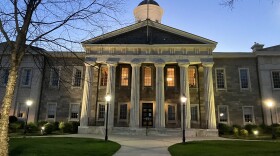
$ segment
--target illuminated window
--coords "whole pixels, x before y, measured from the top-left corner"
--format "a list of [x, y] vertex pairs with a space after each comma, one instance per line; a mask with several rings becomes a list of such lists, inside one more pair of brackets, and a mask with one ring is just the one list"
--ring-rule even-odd
[[173, 68], [167, 68], [167, 86], [170, 87], [174, 87], [175, 85], [175, 69]]
[[56, 115], [56, 103], [48, 103], [47, 120], [48, 119], [55, 119]]
[[30, 87], [31, 84], [32, 70], [33, 69], [25, 68], [22, 70], [21, 85], [24, 87]]
[[273, 87], [275, 89], [280, 89], [280, 72], [278, 71], [273, 71], [272, 73]]
[[101, 75], [100, 82], [100, 86], [107, 86], [108, 74], [108, 67], [106, 66], [102, 66], [101, 69]]
[[227, 123], [228, 121], [228, 106], [220, 105], [218, 106], [219, 116], [219, 122], [223, 122]]
[[74, 119], [78, 120], [79, 119], [80, 105], [78, 104], [71, 104], [70, 107], [70, 119]]
[[152, 71], [151, 67], [144, 67], [144, 86], [152, 86]]
[[72, 85], [75, 87], [81, 87], [82, 77], [82, 67], [74, 67], [73, 72], [73, 81]]
[[191, 121], [198, 122], [199, 120], [199, 106], [197, 105], [191, 105]]
[[128, 82], [129, 74], [129, 68], [125, 67], [124, 67], [122, 68], [121, 69], [121, 86], [128, 86], [129, 80]]
[[52, 87], [59, 87], [60, 73], [60, 67], [56, 67], [58, 68], [52, 68], [51, 71], [50, 76], [50, 80], [49, 85]]
[[192, 88], [196, 88], [197, 86], [197, 79], [196, 76], [197, 78], [196, 74], [197, 76], [196, 69], [195, 67], [191, 67], [188, 69], [189, 83], [189, 87]]
[[217, 89], [225, 89], [226, 88], [225, 81], [225, 71], [226, 70], [222, 69], [218, 68], [220, 69], [216, 69], [216, 83]]
[[243, 115], [245, 124], [252, 123], [254, 123], [254, 121], [253, 118], [254, 120], [253, 107], [243, 107]]
[[241, 68], [243, 69], [239, 69], [240, 83], [241, 90], [242, 89], [249, 89], [250, 82], [249, 75], [249, 70], [245, 68]]
[[1, 84], [0, 85], [2, 86], [6, 86], [8, 81], [9, 71], [9, 69], [5, 68], [1, 70], [1, 78], [0, 76]]

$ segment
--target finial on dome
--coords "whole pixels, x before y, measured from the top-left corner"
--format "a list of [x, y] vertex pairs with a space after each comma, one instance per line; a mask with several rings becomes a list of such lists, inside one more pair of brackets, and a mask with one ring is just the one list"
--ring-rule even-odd
[[164, 11], [159, 5], [156, 1], [152, 0], [144, 0], [135, 8], [134, 13], [135, 18], [136, 22], [140, 22], [148, 19], [153, 21], [161, 23], [162, 16]]

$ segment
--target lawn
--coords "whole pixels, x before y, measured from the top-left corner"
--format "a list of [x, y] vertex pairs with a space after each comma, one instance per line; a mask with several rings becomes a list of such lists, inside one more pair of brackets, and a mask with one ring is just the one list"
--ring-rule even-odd
[[12, 156], [38, 156], [36, 155], [45, 156], [82, 156], [94, 155], [99, 156], [111, 156], [122, 147], [118, 144], [110, 141], [106, 142], [103, 140], [92, 139], [82, 138], [11, 138], [10, 140], [9, 155]]
[[183, 144], [181, 143], [170, 146], [168, 149], [172, 156], [185, 156], [183, 155], [190, 156], [216, 156], [220, 155], [231, 156], [272, 156], [280, 155], [280, 142], [255, 141], [198, 141], [196, 142], [190, 142]]

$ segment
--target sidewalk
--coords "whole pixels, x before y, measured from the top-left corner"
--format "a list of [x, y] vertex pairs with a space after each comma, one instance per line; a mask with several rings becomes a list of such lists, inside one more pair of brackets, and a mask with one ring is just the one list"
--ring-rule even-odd
[[[168, 151], [168, 147], [174, 144], [178, 143], [182, 141], [182, 138], [178, 137], [170, 136], [133, 136], [113, 135], [109, 135], [109, 140], [119, 143], [121, 145], [121, 149], [114, 155], [117, 156], [170, 156], [169, 152]], [[72, 134], [74, 135], [70, 135], [52, 136], [53, 137], [70, 137], [89, 138], [93, 138], [104, 139], [104, 136], [100, 135], [90, 134]], [[225, 140], [227, 139], [216, 137], [201, 137], [199, 138], [187, 138], [187, 141], [202, 140]]]

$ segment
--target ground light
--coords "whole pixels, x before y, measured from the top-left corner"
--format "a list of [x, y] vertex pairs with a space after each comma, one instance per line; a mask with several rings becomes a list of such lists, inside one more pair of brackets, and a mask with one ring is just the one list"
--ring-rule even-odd
[[183, 129], [182, 134], [183, 132], [182, 136], [183, 134], [182, 139], [182, 141], [184, 144], [186, 139], [185, 134], [185, 126], [186, 128], [185, 123], [185, 108], [187, 99], [185, 95], [184, 94], [181, 98], [181, 102], [183, 106]]
[[27, 132], [27, 125], [29, 113], [29, 108], [33, 103], [33, 101], [31, 100], [27, 100], [26, 102], [27, 110], [26, 116], [27, 114], [26, 119], [24, 130], [24, 134], [28, 133]]
[[108, 119], [109, 107], [109, 103], [111, 99], [111, 96], [110, 95], [106, 95], [105, 98], [107, 104], [106, 119], [105, 135], [105, 141], [109, 140], [108, 139]]
[[272, 109], [274, 105], [274, 102], [272, 100], [268, 100], [266, 103], [267, 107], [270, 109], [271, 121], [272, 135], [272, 139], [276, 139], [276, 137], [273, 124], [273, 116]]

